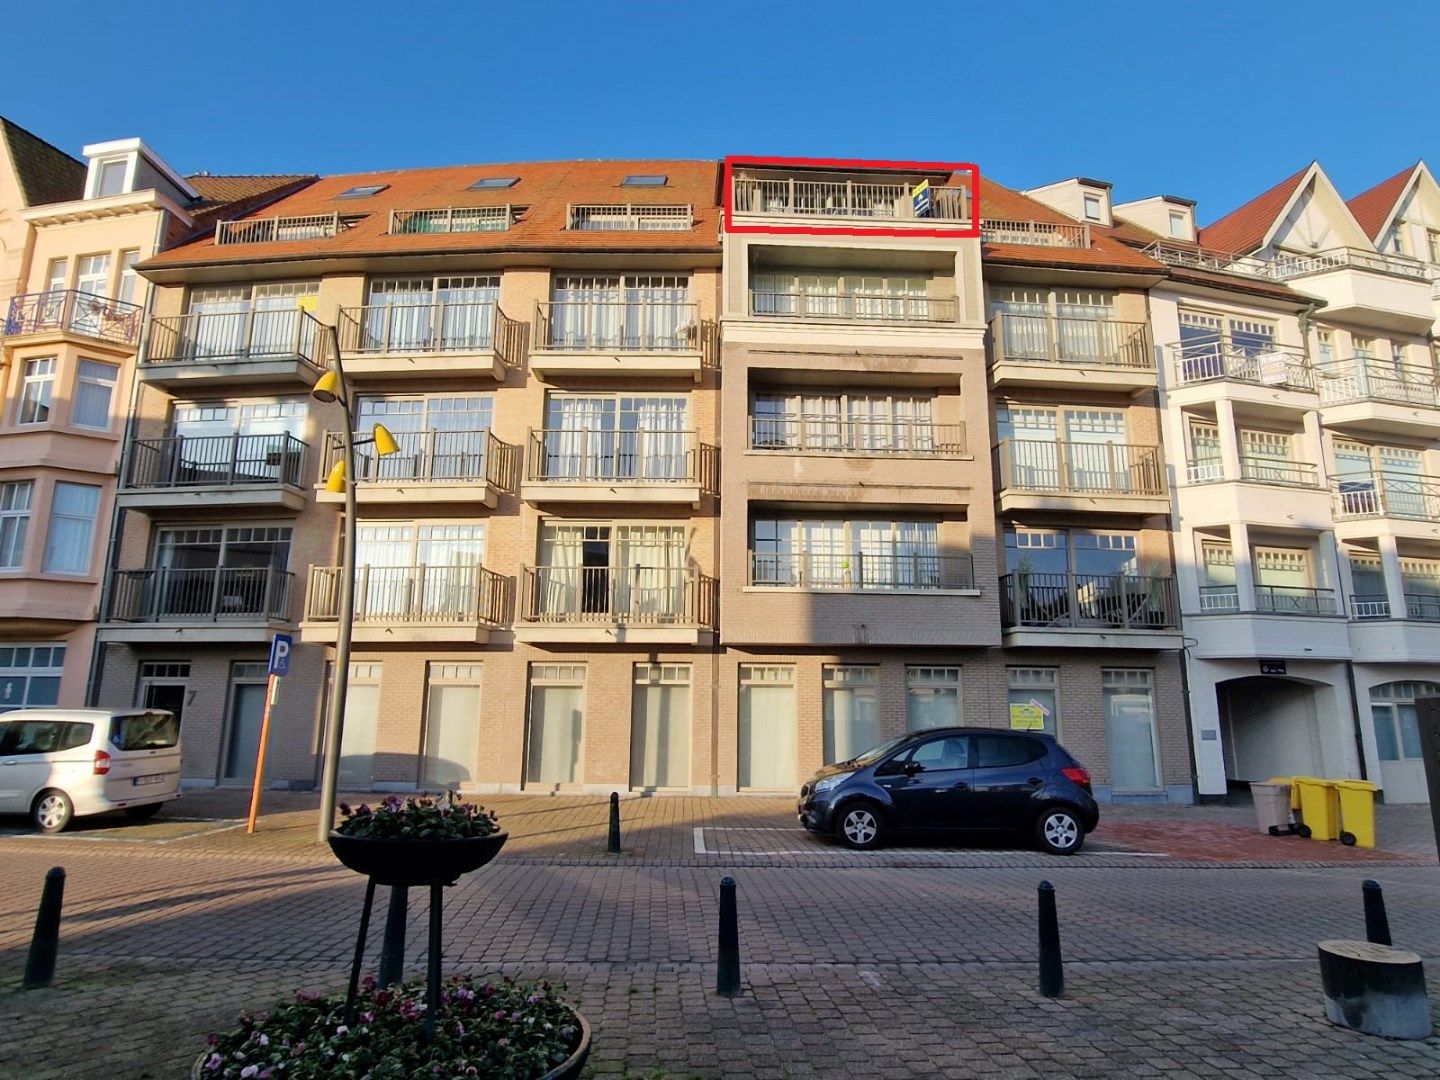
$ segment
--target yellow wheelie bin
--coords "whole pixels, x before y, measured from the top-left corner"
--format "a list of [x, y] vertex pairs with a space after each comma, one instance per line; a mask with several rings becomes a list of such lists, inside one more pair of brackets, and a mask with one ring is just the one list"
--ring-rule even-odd
[[1333, 781], [1321, 778], [1300, 776], [1294, 778], [1294, 784], [1299, 790], [1302, 822], [1298, 830], [1301, 836], [1321, 840], [1335, 840], [1339, 834], [1339, 809], [1338, 792]]
[[1374, 796], [1377, 789], [1375, 784], [1361, 780], [1334, 780], [1334, 786], [1337, 790], [1340, 814], [1340, 827], [1339, 838], [1343, 844], [1369, 848], [1375, 848], [1375, 817]]

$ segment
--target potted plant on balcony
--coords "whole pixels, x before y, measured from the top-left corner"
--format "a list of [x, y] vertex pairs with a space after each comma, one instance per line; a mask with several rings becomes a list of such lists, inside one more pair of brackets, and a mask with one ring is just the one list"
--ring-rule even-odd
[[389, 796], [375, 808], [363, 804], [356, 808], [341, 803], [342, 823], [330, 833], [328, 843], [339, 860], [348, 868], [387, 886], [416, 886], [438, 882], [448, 883], [491, 862], [506, 842], [507, 834], [501, 830], [495, 814], [478, 804], [459, 801], [452, 791], [443, 798]]

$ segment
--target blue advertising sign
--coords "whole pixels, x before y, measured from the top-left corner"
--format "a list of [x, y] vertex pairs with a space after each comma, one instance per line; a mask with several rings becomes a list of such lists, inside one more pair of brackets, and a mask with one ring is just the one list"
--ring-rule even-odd
[[272, 640], [268, 665], [268, 673], [272, 675], [282, 677], [288, 674], [293, 641], [292, 635], [284, 634], [276, 634]]

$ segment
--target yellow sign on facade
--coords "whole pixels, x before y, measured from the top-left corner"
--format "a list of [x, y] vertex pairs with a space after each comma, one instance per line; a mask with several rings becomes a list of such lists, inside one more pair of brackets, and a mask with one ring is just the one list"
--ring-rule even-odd
[[297, 305], [299, 309], [307, 312], [313, 314], [316, 310], [318, 306], [318, 296], [314, 295], [302, 295], [297, 298]]
[[1021, 730], [1043, 730], [1045, 725], [1045, 710], [1040, 704], [1033, 703], [1012, 703], [1009, 707], [1011, 728]]

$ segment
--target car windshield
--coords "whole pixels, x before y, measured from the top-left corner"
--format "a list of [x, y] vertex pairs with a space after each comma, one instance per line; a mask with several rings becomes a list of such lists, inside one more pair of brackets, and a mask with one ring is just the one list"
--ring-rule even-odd
[[880, 760], [911, 738], [911, 734], [907, 733], [882, 743], [870, 749], [853, 759], [855, 764], [863, 767], [868, 766]]

